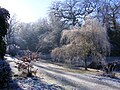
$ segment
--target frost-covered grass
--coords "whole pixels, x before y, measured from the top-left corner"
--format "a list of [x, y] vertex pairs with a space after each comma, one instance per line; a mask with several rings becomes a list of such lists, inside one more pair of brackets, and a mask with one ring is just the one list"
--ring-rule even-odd
[[40, 78], [36, 77], [28, 77], [24, 78], [17, 78], [13, 80], [18, 83], [19, 87], [22, 89], [20, 90], [65, 90], [61, 87], [53, 84], [48, 84], [44, 82], [42, 82]]
[[[31, 77], [22, 77], [20, 72], [13, 66], [15, 66], [15, 62], [19, 62], [20, 61], [15, 58], [7, 57], [5, 57], [6, 59], [9, 63], [11, 68], [12, 68], [12, 73], [13, 71], [12, 75], [13, 73], [12, 77], [13, 81], [10, 87], [11, 90], [65, 90], [60, 86], [50, 82], [49, 83], [46, 81], [50, 79], [45, 80], [46, 77], [48, 77], [44, 75], [46, 74], [40, 73], [38, 71], [37, 75], [40, 77], [35, 76]], [[44, 76], [45, 77], [42, 76], [43, 74]]]
[[67, 68], [62, 70], [75, 73], [78, 73], [83, 74], [81, 73], [86, 74], [97, 74], [102, 73], [102, 71], [93, 69], [89, 69], [88, 67], [88, 70], [84, 70], [83, 68], [81, 69], [71, 69]]
[[85, 74], [85, 73], [96, 74], [103, 73], [103, 71], [95, 69], [88, 68], [88, 70], [85, 70], [84, 67], [83, 67], [72, 65], [65, 64], [59, 63], [54, 62], [54, 64], [50, 63], [46, 63], [51, 67], [53, 67], [57, 69], [69, 72], [81, 73], [82, 75], [82, 73]]

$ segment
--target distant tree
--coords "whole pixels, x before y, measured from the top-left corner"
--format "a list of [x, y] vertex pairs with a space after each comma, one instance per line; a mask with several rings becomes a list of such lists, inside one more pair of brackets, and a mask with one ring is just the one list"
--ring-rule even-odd
[[108, 33], [110, 39], [111, 47], [111, 56], [119, 56], [120, 54], [120, 29], [118, 30], [114, 30], [116, 31], [109, 30]]
[[20, 46], [20, 49], [29, 49], [30, 51], [37, 52], [35, 51], [39, 52], [43, 52], [42, 51], [44, 52], [49, 51], [48, 49], [51, 49], [51, 46], [54, 47], [54, 42], [53, 44], [54, 39], [53, 39], [51, 34], [52, 30], [51, 26], [49, 25], [51, 24], [49, 24], [47, 19], [40, 19], [36, 22], [32, 23], [18, 23], [17, 27], [15, 28], [18, 32], [15, 34], [16, 38], [15, 39], [15, 43]]
[[120, 39], [119, 35], [120, 31], [120, 20], [119, 22], [120, 18], [120, 1], [118, 0], [99, 0], [98, 4], [96, 8], [96, 15], [99, 20], [105, 25], [106, 25], [107, 30], [109, 38], [110, 38], [111, 48], [112, 46], [111, 51], [112, 49], [111, 53], [111, 56], [119, 56], [120, 54], [120, 44], [119, 39]]
[[19, 21], [16, 19], [16, 15], [12, 15], [14, 16], [10, 17], [9, 22], [9, 30], [7, 32], [6, 38], [7, 42], [6, 40], [7, 44], [7, 45], [14, 44], [15, 44], [13, 40], [14, 40], [15, 36], [15, 32], [17, 32], [16, 29], [15, 29]]
[[23, 50], [24, 49], [28, 49], [32, 51], [36, 51], [36, 47], [38, 43], [39, 39], [38, 38], [38, 34], [37, 29], [33, 24], [29, 23], [19, 23], [16, 28], [17, 30], [18, 28], [18, 33], [16, 34], [15, 43], [21, 47], [19, 48]]
[[46, 41], [53, 43], [55, 47], [52, 48], [59, 47], [60, 45], [61, 32], [65, 29], [63, 28], [67, 28], [66, 24], [63, 23], [65, 22], [62, 22], [60, 17], [56, 17], [50, 10], [49, 15], [49, 24], [51, 29], [51, 33], [50, 31], [49, 34], [45, 37]]
[[17, 53], [17, 49], [19, 48], [17, 48], [18, 46], [16, 42], [16, 37], [17, 39], [16, 34], [18, 31], [16, 28], [18, 24], [19, 21], [17, 19], [15, 13], [11, 18], [10, 16], [9, 23], [9, 28], [7, 32], [6, 39], [7, 49], [7, 53], [13, 56]]
[[50, 34], [52, 31], [50, 24], [49, 24], [47, 19], [40, 19], [37, 23], [36, 21], [37, 26], [38, 30], [37, 28], [38, 38], [38, 44], [36, 48], [37, 51], [40, 52], [44, 53], [48, 53], [51, 49], [52, 48], [54, 47], [53, 41], [51, 41], [55, 39], [51, 38], [52, 36]]
[[102, 20], [102, 23], [106, 25], [107, 29], [117, 30], [118, 26], [118, 24], [117, 24], [120, 18], [120, 4], [119, 0], [101, 0], [103, 1], [99, 1], [98, 4], [99, 4], [96, 9], [97, 9], [97, 17], [101, 22]]

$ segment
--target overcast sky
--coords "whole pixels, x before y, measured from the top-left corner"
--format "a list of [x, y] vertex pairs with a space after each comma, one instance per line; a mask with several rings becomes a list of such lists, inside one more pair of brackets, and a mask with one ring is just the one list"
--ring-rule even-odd
[[0, 0], [0, 6], [9, 10], [10, 12], [10, 14], [16, 14], [19, 20], [21, 20], [23, 22], [33, 22], [39, 19], [40, 18], [47, 17], [47, 12], [48, 8], [54, 0]]

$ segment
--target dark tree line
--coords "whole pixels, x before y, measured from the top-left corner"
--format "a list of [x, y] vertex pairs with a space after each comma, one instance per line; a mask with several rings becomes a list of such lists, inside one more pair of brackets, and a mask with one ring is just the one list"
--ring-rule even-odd
[[6, 46], [5, 37], [7, 33], [7, 31], [9, 27], [8, 18], [9, 20], [10, 16], [9, 11], [5, 9], [0, 7], [0, 89], [4, 87], [6, 83], [8, 86], [9, 81], [11, 78], [10, 79], [11, 74], [11, 70], [9, 65], [4, 59], [4, 58], [6, 51]]
[[4, 41], [5, 36], [7, 33], [8, 27], [9, 29], [8, 19], [10, 18], [10, 14], [9, 13], [6, 9], [2, 8], [0, 8], [0, 59], [4, 59], [4, 57], [6, 50], [6, 45]]

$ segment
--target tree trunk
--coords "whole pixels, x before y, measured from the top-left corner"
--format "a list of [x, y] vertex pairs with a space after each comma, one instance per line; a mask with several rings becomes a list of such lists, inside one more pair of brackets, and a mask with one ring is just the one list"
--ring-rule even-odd
[[112, 20], [113, 24], [113, 27], [116, 31], [117, 28], [115, 15], [113, 12], [113, 16]]
[[32, 77], [32, 73], [30, 69], [30, 66], [28, 66], [28, 70], [27, 77]]
[[87, 67], [87, 59], [84, 60], [85, 67], [84, 65], [86, 71], [87, 69], [88, 71]]
[[5, 52], [6, 54], [6, 45], [3, 39], [1, 37], [0, 39], [0, 59], [4, 60]]

